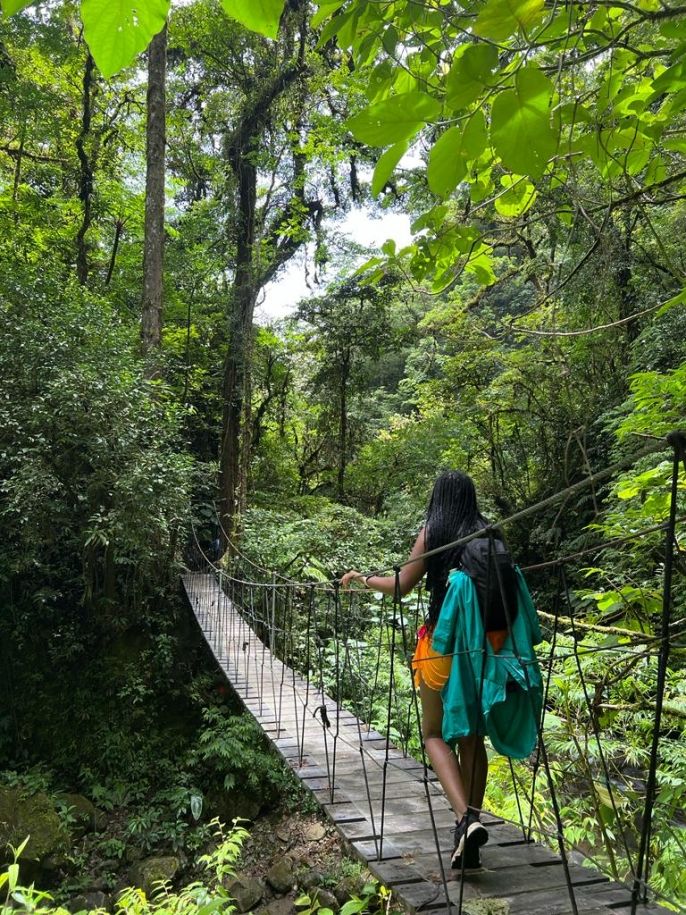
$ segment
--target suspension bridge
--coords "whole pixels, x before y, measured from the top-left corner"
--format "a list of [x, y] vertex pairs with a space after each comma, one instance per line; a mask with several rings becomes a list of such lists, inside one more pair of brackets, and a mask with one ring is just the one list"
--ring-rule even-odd
[[[282, 758], [314, 796], [350, 848], [393, 893], [407, 911], [472, 915], [622, 915], [686, 910], [682, 904], [664, 898], [650, 885], [656, 824], [680, 841], [680, 812], [668, 807], [657, 812], [659, 760], [673, 734], [665, 719], [665, 689], [670, 649], [683, 633], [683, 622], [671, 620], [674, 560], [679, 551], [677, 531], [685, 519], [676, 516], [680, 462], [686, 471], [686, 435], [677, 432], [667, 439], [674, 449], [669, 519], [664, 523], [616, 539], [615, 547], [633, 539], [661, 540], [664, 560], [661, 615], [650, 633], [591, 626], [606, 637], [587, 643], [585, 623], [576, 620], [565, 569], [598, 546], [528, 568], [527, 575], [546, 576], [549, 612], [541, 612], [547, 631], [546, 656], [540, 658], [546, 688], [537, 749], [526, 769], [508, 762], [511, 795], [516, 812], [512, 820], [483, 812], [490, 842], [482, 849], [482, 870], [468, 874], [450, 868], [455, 815], [426, 760], [419, 736], [420, 713], [409, 667], [417, 627], [424, 617], [421, 590], [411, 601], [401, 600], [398, 586], [393, 597], [375, 599], [367, 592], [342, 591], [336, 582], [296, 582], [238, 556], [228, 566], [211, 563], [196, 541], [196, 556], [182, 580], [188, 600], [213, 655], [248, 712], [252, 714]], [[625, 772], [603, 745], [597, 681], [591, 684], [585, 668], [601, 656], [607, 669], [620, 674], [641, 663], [654, 667], [655, 687], [652, 695], [650, 749], [644, 770]], [[549, 744], [551, 680], [575, 674], [585, 710], [576, 743], [580, 761], [572, 777]], [[571, 798], [584, 799], [606, 842], [602, 862], [585, 855], [566, 838], [563, 813]], [[569, 488], [575, 491], [609, 476], [614, 467]], [[644, 798], [636, 831], [636, 797]], [[534, 513], [554, 497], [515, 516]]]

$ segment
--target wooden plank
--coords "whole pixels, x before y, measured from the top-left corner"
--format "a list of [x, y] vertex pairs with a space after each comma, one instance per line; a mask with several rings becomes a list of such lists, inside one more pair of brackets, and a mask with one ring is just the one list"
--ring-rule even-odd
[[401, 860], [381, 861], [374, 861], [369, 863], [369, 869], [375, 877], [381, 881], [385, 886], [391, 888], [401, 884], [406, 884], [424, 882], [426, 878], [418, 869], [400, 859]]
[[450, 888], [448, 884], [448, 899], [446, 899], [446, 889], [442, 883], [433, 883], [425, 881], [421, 883], [400, 884], [395, 887], [395, 891], [402, 900], [404, 905], [410, 913], [414, 913], [421, 909], [423, 911], [445, 907], [451, 901]]
[[[647, 905], [639, 904], [636, 908], [636, 915], [664, 915], [665, 909], [649, 902]], [[613, 915], [632, 915], [632, 908], [630, 904], [629, 905], [617, 907], [613, 905], [612, 910]]]
[[366, 863], [377, 861], [388, 861], [401, 859], [402, 855], [396, 846], [385, 838], [383, 841], [377, 840], [376, 842], [359, 840], [351, 841], [350, 846], [354, 853]]
[[[407, 853], [421, 855], [424, 850], [435, 848], [434, 835], [427, 818], [422, 828], [417, 828], [413, 832], [401, 833], [394, 837], [394, 841]], [[489, 843], [483, 847], [483, 854], [487, 853], [491, 848], [500, 846], [511, 849], [519, 847], [530, 847], [531, 843], [525, 842], [515, 829], [508, 824], [488, 826], [489, 836]], [[437, 829], [440, 846], [446, 850], [453, 851], [453, 829], [444, 825]], [[551, 860], [555, 860], [555, 856], [550, 852]], [[504, 841], [509, 844], [503, 845]]]

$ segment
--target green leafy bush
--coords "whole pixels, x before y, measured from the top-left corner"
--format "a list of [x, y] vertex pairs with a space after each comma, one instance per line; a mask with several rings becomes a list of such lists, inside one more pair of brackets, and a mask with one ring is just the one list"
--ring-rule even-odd
[[[131, 887], [122, 892], [117, 899], [116, 908], [118, 915], [228, 915], [236, 909], [222, 882], [232, 875], [248, 832], [237, 824], [226, 834], [220, 824], [216, 824], [217, 845], [213, 850], [199, 858], [198, 862], [207, 873], [206, 880], [192, 882], [176, 892], [164, 883], [149, 898], [141, 888]], [[36, 889], [33, 885], [26, 887], [19, 885], [19, 866], [17, 862], [22, 850], [21, 845], [16, 851], [15, 860], [0, 876], [0, 892], [5, 894], [4, 902], [0, 906], [0, 915], [14, 915], [18, 913], [29, 913], [33, 915], [68, 915], [68, 910], [55, 904], [50, 894]], [[93, 912], [105, 912], [94, 908]]]

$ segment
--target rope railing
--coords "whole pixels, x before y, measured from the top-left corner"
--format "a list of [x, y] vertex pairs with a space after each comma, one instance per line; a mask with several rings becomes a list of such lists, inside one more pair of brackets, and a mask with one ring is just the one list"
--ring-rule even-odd
[[[596, 484], [631, 466], [643, 458], [663, 451], [672, 446], [669, 437], [664, 441], [660, 440], [654, 441], [639, 451], [541, 500], [502, 519], [455, 540], [419, 554], [411, 559], [369, 571], [364, 575], [379, 575], [431, 557], [447, 551], [454, 550], [476, 538], [499, 532], [503, 528], [529, 517]], [[573, 561], [581, 556], [598, 550], [622, 545], [631, 541], [665, 529], [667, 522], [659, 524], [545, 562], [522, 567], [522, 571], [526, 572]], [[275, 576], [290, 587], [302, 587], [312, 584], [311, 580], [296, 580], [260, 565], [243, 553], [224, 528], [221, 517], [215, 506], [216, 523], [231, 551], [257, 570]], [[327, 583], [317, 582], [317, 588], [333, 588], [336, 578]], [[686, 433], [676, 432], [669, 435], [686, 437]], [[686, 516], [680, 516], [678, 522], [686, 521]], [[685, 447], [682, 441], [680, 448]]]
[[[528, 574], [542, 577], [541, 593], [552, 594], [551, 606], [540, 610], [548, 625], [548, 654], [541, 660], [543, 692], [536, 753], [529, 761], [529, 785], [523, 781], [524, 764], [509, 763], [512, 801], [524, 844], [538, 836], [557, 845], [571, 911], [578, 913], [577, 888], [581, 880], [568, 855], [577, 848], [565, 833], [563, 810], [576, 806], [595, 817], [603, 841], [604, 865], [616, 881], [630, 880], [633, 915], [650, 895], [663, 899], [650, 885], [655, 828], [681, 842], [672, 809], [658, 803], [658, 763], [664, 740], [663, 717], [674, 714], [665, 703], [669, 656], [683, 632], [684, 620], [671, 620], [676, 529], [686, 518], [677, 514], [677, 488], [680, 464], [686, 456], [686, 437], [682, 433], [668, 437], [674, 453], [669, 520], [586, 549], [527, 567]], [[343, 591], [338, 582], [297, 581], [268, 570], [233, 548], [230, 567], [209, 558], [193, 529], [198, 568], [212, 576], [214, 590], [191, 595], [213, 650], [233, 681], [245, 688], [277, 741], [290, 734], [294, 762], [305, 768], [312, 744], [323, 764], [312, 766], [331, 804], [349, 783], [353, 756], [376, 859], [383, 861], [394, 841], [399, 800], [394, 797], [394, 771], [412, 771], [421, 785], [445, 905], [463, 912], [465, 880], [449, 885], [444, 863], [445, 806], [421, 741], [421, 716], [410, 663], [415, 631], [423, 615], [422, 591], [412, 601], [400, 598], [399, 573], [405, 563], [394, 566], [395, 593], [371, 602], [366, 590]], [[573, 561], [600, 549], [612, 548], [659, 533], [664, 535], [663, 599], [658, 632], [622, 632], [578, 620], [566, 569]], [[641, 784], [645, 786], [640, 835], [633, 834], [637, 774], [624, 768], [612, 727], [601, 722], [603, 691], [613, 695], [595, 658], [612, 657], [611, 670], [640, 668], [651, 692], [654, 721]], [[614, 474], [639, 458], [635, 455], [499, 522], [418, 558], [463, 545], [475, 536], [492, 537], [503, 527]], [[579, 733], [550, 721], [556, 690], [578, 721]], [[485, 644], [451, 653], [481, 671], [481, 691], [488, 649]], [[527, 679], [536, 661], [513, 641], [513, 650]], [[576, 695], [560, 693], [560, 682], [575, 682]], [[640, 456], [662, 450], [653, 443]], [[682, 912], [684, 903], [667, 900]]]

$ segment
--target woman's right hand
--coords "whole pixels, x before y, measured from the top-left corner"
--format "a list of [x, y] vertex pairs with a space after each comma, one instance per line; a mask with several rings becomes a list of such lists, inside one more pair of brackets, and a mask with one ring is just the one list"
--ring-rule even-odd
[[358, 581], [363, 586], [365, 585], [363, 573], [354, 570], [350, 570], [343, 575], [340, 581], [340, 587], [344, 590], [351, 590], [351, 585], [353, 581]]

